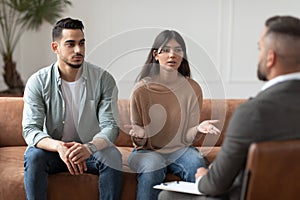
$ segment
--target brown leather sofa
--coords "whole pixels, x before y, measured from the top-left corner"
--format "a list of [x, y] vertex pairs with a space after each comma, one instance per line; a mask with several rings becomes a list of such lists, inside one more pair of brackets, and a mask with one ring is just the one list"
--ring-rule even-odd
[[[23, 160], [24, 152], [26, 148], [26, 144], [22, 136], [22, 127], [21, 123], [22, 119], [23, 103], [22, 97], [0, 97], [0, 200], [14, 200], [25, 199], [25, 194], [23, 180], [24, 173]], [[73, 176], [68, 173], [58, 173], [60, 174], [50, 175], [48, 179], [48, 191], [47, 195], [49, 200], [66, 200], [87, 199], [89, 200], [98, 199], [98, 176], [90, 174], [85, 174], [77, 176]], [[201, 113], [201, 120], [210, 119], [220, 119], [219, 127], [222, 131], [221, 136], [208, 135], [202, 138], [194, 144], [206, 157], [210, 162], [213, 161], [221, 147], [227, 125], [230, 118], [235, 108], [246, 100], [238, 99], [216, 100], [205, 99]], [[116, 145], [122, 154], [123, 158], [123, 173], [122, 200], [134, 200], [136, 196], [136, 174], [129, 169], [127, 162], [128, 157], [133, 148], [131, 140], [129, 136], [122, 128], [124, 125], [129, 123], [130, 116], [129, 109], [129, 99], [120, 99], [118, 104], [120, 115], [120, 133]], [[180, 180], [175, 175], [168, 174], [166, 181], [175, 180]]]

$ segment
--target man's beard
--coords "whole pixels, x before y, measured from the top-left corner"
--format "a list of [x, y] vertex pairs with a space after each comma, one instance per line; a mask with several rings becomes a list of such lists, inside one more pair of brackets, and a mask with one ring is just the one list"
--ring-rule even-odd
[[81, 67], [82, 63], [78, 64], [73, 64], [67, 61], [67, 60], [63, 61], [69, 66], [72, 68], [77, 69]]
[[73, 64], [66, 62], [67, 66], [68, 65], [72, 68], [76, 69], [80, 68], [82, 64]]
[[264, 81], [268, 81], [266, 75], [261, 72], [261, 65], [259, 62], [257, 70], [257, 76], [259, 80]]

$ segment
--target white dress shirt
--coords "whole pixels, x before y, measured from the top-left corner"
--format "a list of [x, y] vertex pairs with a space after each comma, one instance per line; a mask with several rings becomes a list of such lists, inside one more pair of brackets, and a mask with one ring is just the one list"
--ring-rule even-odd
[[263, 91], [264, 90], [274, 85], [285, 81], [294, 80], [300, 80], [300, 72], [295, 72], [297, 73], [291, 73], [283, 75], [278, 76], [270, 80], [266, 83], [265, 84], [262, 88], [261, 90]]

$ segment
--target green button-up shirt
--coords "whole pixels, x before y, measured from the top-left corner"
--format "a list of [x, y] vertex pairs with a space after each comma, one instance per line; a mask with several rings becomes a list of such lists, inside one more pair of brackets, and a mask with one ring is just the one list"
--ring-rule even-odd
[[[42, 69], [37, 72], [30, 77], [27, 82], [24, 93], [24, 102], [23, 119], [22, 123], [23, 127], [23, 136], [28, 146], [34, 146], [42, 139], [48, 137], [59, 140], [61, 140], [63, 131], [66, 108], [61, 89], [61, 79], [57, 62], [52, 65]], [[118, 109], [117, 105], [118, 95], [118, 90], [114, 78], [106, 71], [101, 68], [86, 62], [82, 64], [82, 76], [84, 84], [83, 91], [78, 91], [81, 95], [79, 110], [78, 126], [77, 131], [81, 140], [80, 142], [85, 143], [90, 141], [94, 138], [102, 138], [110, 144], [114, 143], [118, 135]]]

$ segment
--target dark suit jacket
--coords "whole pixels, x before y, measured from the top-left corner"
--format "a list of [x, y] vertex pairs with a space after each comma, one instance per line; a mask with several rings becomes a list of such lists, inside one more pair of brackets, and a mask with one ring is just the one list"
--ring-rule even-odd
[[245, 167], [249, 145], [253, 142], [258, 142], [274, 140], [282, 140], [300, 138], [300, 80], [293, 80], [276, 84], [261, 92], [254, 98], [241, 105], [234, 113], [229, 123], [221, 150], [214, 161], [210, 170], [199, 182], [199, 190], [206, 194], [214, 196], [227, 194], [233, 199], [239, 199], [242, 180], [242, 174]]

